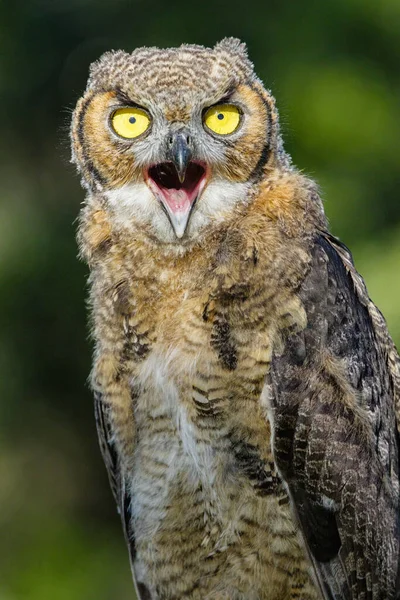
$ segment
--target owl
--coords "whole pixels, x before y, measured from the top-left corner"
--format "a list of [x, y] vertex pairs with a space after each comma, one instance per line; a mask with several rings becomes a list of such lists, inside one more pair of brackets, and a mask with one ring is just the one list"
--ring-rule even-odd
[[82, 256], [89, 266], [90, 304], [95, 346], [91, 378], [100, 446], [123, 525], [137, 595], [139, 599], [236, 600], [393, 600], [400, 597], [399, 447], [400, 360], [380, 312], [371, 301], [346, 247], [329, 233], [317, 185], [298, 171], [283, 148], [275, 100], [256, 75], [244, 44], [230, 37], [209, 48], [191, 44], [169, 49], [139, 48], [132, 53], [109, 51], [91, 66], [87, 89], [74, 110], [71, 132], [73, 158], [88, 194], [80, 215], [78, 238]]

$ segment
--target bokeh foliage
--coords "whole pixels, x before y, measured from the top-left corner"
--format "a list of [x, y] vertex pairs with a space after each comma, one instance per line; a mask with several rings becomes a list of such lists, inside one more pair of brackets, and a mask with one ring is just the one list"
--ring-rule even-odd
[[68, 133], [70, 113], [85, 84], [89, 63], [107, 49], [151, 45], [166, 46], [189, 42], [210, 45], [227, 34], [245, 39], [260, 76], [277, 97], [286, 143], [297, 165], [320, 182], [332, 228], [353, 250], [356, 263], [365, 278], [371, 295], [386, 315], [394, 339], [400, 343], [400, 177], [398, 143], [400, 136], [399, 102], [400, 82], [400, 4], [398, 0], [349, 0], [303, 1], [253, 0], [242, 4], [151, 0], [46, 0], [0, 1], [0, 101], [2, 121], [0, 140], [0, 389], [0, 600], [107, 600], [133, 597], [125, 547], [96, 441], [91, 398], [85, 381], [91, 365], [84, 304], [86, 268], [76, 260], [74, 222], [84, 195], [69, 160]]

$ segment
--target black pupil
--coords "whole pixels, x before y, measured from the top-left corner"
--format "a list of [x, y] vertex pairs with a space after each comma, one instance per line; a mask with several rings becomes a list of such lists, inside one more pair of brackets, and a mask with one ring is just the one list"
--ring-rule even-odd
[[220, 112], [217, 116], [218, 119], [220, 120], [224, 119], [224, 115], [221, 113]]
[[133, 124], [136, 122], [136, 118], [133, 116], [132, 115], [129, 119], [129, 121], [132, 125]]

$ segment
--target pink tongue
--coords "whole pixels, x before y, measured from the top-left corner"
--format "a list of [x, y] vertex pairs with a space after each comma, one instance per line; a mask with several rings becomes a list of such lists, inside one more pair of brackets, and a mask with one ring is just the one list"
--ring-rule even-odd
[[183, 189], [178, 190], [176, 189], [167, 189], [162, 189], [162, 194], [168, 206], [172, 212], [181, 212], [189, 209], [191, 205], [191, 200], [187, 192]]

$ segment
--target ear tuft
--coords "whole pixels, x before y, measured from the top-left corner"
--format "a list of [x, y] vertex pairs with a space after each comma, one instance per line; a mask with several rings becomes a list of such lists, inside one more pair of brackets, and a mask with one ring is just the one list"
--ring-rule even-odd
[[88, 89], [97, 83], [97, 80], [107, 79], [102, 83], [112, 82], [115, 73], [123, 68], [129, 55], [125, 51], [119, 50], [111, 50], [102, 54], [99, 59], [92, 63], [89, 68]]
[[246, 44], [239, 39], [234, 37], [226, 37], [219, 42], [215, 45], [215, 49], [219, 49], [227, 51], [234, 54], [240, 54], [243, 58], [248, 59], [248, 53]]

